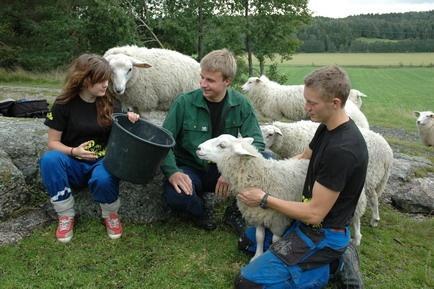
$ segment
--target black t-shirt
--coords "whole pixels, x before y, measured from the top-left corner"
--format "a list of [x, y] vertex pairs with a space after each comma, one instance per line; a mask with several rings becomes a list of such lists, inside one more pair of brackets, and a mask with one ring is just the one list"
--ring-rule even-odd
[[102, 156], [105, 154], [105, 150], [110, 132], [112, 126], [102, 127], [97, 123], [97, 116], [96, 103], [89, 103], [84, 101], [78, 96], [64, 104], [54, 103], [50, 113], [48, 113], [44, 124], [51, 128], [62, 132], [61, 142], [67, 146], [76, 147], [87, 141], [94, 141], [88, 149], [97, 153], [98, 156]]
[[209, 101], [205, 98], [208, 108], [210, 112], [211, 123], [212, 131], [212, 138], [219, 136], [221, 131], [221, 127], [223, 123], [222, 115], [222, 111], [227, 97], [225, 96], [223, 100], [219, 102], [211, 102]]
[[343, 228], [349, 224], [354, 212], [359, 198], [364, 185], [368, 162], [368, 153], [366, 143], [356, 124], [350, 119], [349, 121], [328, 132], [326, 125], [322, 124], [319, 126], [309, 146], [312, 152], [304, 187], [303, 194], [305, 198], [310, 199], [312, 196], [312, 189], [315, 181], [328, 188], [334, 191], [340, 192], [339, 196], [332, 208], [323, 221], [322, 226], [328, 228]]

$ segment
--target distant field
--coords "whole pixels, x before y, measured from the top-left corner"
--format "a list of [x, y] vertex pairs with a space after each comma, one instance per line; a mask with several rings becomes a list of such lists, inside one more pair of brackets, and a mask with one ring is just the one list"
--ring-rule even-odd
[[320, 66], [334, 64], [346, 66], [434, 66], [434, 53], [326, 53], [303, 53], [299, 54], [295, 54], [291, 60], [284, 60], [283, 63], [278, 62], [280, 66], [303, 66], [307, 65], [312, 66]]

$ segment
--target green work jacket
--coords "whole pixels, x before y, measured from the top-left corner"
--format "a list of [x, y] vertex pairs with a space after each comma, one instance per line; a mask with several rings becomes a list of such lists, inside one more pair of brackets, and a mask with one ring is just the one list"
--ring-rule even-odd
[[[169, 177], [176, 172], [181, 172], [180, 166], [186, 166], [202, 170], [206, 170], [208, 166], [208, 162], [197, 158], [196, 152], [198, 145], [212, 138], [212, 132], [210, 115], [209, 110], [201, 89], [198, 89], [191, 92], [179, 95], [171, 106], [162, 126], [170, 131], [176, 142], [175, 147], [171, 150], [163, 161], [161, 168], [165, 176]], [[231, 89], [228, 89], [225, 104], [222, 110], [222, 120], [225, 124], [221, 126], [223, 134], [230, 134], [236, 137], [241, 136], [254, 138], [253, 144], [259, 151], [263, 151], [265, 146], [261, 132], [255, 113], [254, 109], [245, 96]]]

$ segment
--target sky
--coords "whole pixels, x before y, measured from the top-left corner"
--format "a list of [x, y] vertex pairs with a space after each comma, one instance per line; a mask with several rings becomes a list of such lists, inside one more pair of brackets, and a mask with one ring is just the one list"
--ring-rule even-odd
[[398, 13], [402, 12], [417, 11], [425, 11], [434, 10], [434, 0], [416, 0], [412, 1], [408, 0], [308, 0], [308, 7], [313, 12], [313, 16], [321, 16], [335, 18], [340, 18], [352, 15], [366, 14], [369, 13], [380, 14], [396, 12]]

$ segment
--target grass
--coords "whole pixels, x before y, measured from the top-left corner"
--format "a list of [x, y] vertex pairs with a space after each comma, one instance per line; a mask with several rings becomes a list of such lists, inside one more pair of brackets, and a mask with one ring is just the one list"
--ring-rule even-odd
[[[55, 224], [39, 230], [18, 244], [0, 247], [0, 289], [45, 288], [232, 288], [233, 279], [249, 258], [236, 249], [236, 236], [221, 226], [214, 232], [204, 232], [175, 219], [145, 225], [126, 223], [124, 236], [119, 241], [108, 240], [103, 227], [98, 220], [82, 218], [76, 227], [74, 239], [70, 244], [59, 244], [54, 237]], [[404, 129], [412, 132], [416, 131], [412, 110], [433, 110], [434, 72], [432, 65], [434, 54], [414, 54], [334, 54], [318, 55], [314, 54], [296, 55], [293, 60], [279, 64], [279, 71], [288, 75], [289, 83], [294, 84], [302, 83], [303, 77], [320, 65], [336, 63], [345, 66], [355, 87], [368, 95], [364, 102], [363, 110], [372, 125]], [[378, 228], [369, 227], [370, 211], [366, 213], [362, 221], [363, 240], [360, 249], [365, 288], [374, 289], [400, 288], [405, 289], [426, 289], [434, 287], [434, 218], [415, 218], [397, 211], [388, 205], [383, 204], [380, 211], [382, 219]], [[60, 87], [61, 77], [57, 78], [56, 74], [36, 74], [20, 72], [15, 75], [0, 70], [0, 85], [38, 86]], [[398, 146], [401, 152], [427, 157], [434, 161], [434, 152], [432, 148], [423, 147], [419, 142], [391, 137], [387, 139], [392, 146]], [[417, 173], [421, 176], [434, 170], [428, 169]]]

